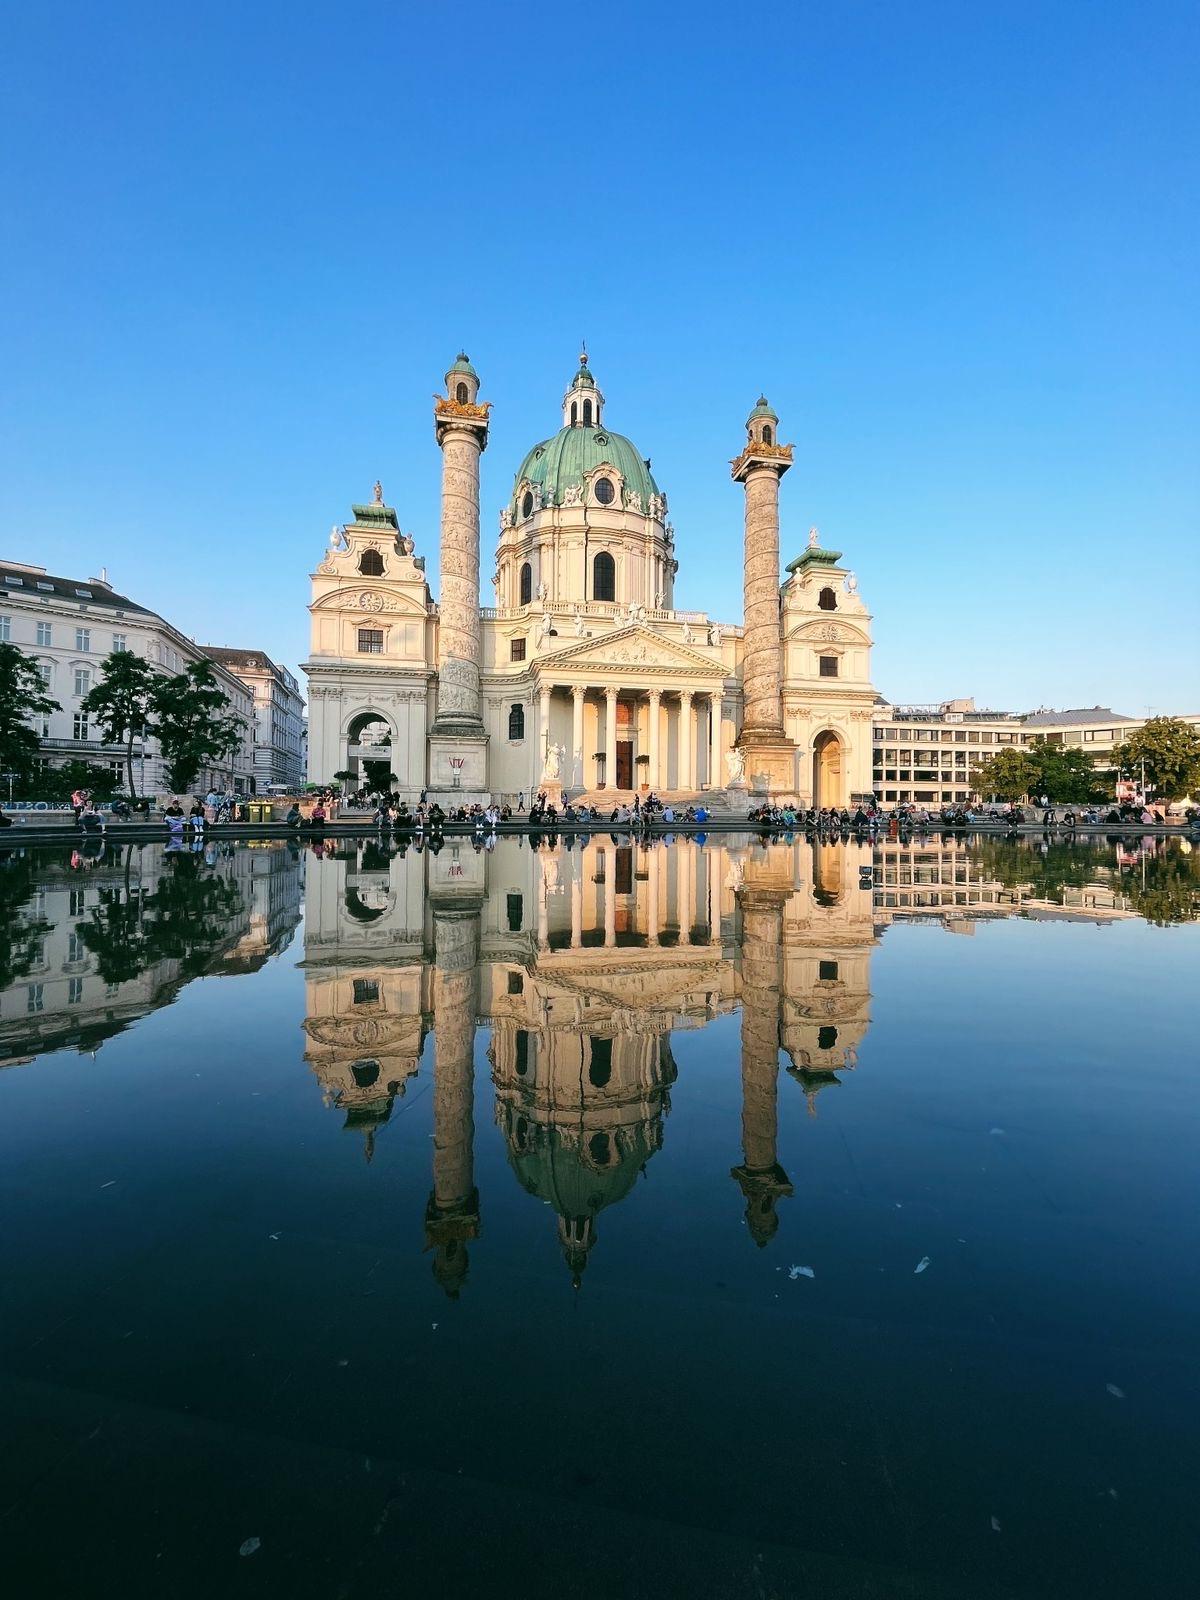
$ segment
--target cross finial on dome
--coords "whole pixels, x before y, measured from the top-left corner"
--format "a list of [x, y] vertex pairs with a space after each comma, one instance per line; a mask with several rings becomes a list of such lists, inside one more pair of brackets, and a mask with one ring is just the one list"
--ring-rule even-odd
[[586, 340], [581, 340], [581, 345], [580, 364], [586, 366], [588, 363], [588, 357], [586, 347]]

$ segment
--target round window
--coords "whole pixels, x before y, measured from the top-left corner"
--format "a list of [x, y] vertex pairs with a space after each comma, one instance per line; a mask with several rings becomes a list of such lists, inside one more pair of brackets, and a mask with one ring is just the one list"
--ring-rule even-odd
[[527, 518], [531, 515], [533, 508], [533, 497], [531, 492], [527, 491], [522, 500], [521, 513], [523, 518]]
[[611, 505], [615, 498], [615, 487], [612, 481], [605, 477], [601, 477], [595, 482], [594, 491], [596, 500], [603, 505]]

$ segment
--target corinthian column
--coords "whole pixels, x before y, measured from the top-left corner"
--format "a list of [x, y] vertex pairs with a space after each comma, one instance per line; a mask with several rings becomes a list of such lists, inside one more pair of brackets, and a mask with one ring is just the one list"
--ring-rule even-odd
[[463, 354], [446, 374], [447, 396], [435, 400], [435, 434], [443, 453], [439, 606], [438, 709], [433, 732], [483, 734], [480, 704], [481, 625], [479, 583], [480, 540], [479, 459], [487, 441], [489, 404], [477, 405], [478, 377]]
[[434, 1276], [450, 1296], [456, 1297], [468, 1273], [467, 1241], [479, 1235], [479, 1198], [473, 1179], [473, 1116], [474, 1050], [480, 905], [477, 900], [451, 905], [433, 904], [435, 959], [433, 979], [434, 1038], [434, 1181], [425, 1216], [427, 1246], [435, 1249]]

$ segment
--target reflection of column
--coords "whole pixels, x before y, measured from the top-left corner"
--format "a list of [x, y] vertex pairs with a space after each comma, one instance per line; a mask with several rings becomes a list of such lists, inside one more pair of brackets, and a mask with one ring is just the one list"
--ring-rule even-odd
[[434, 1044], [434, 1126], [433, 1189], [426, 1210], [426, 1246], [435, 1250], [434, 1275], [450, 1297], [456, 1298], [469, 1270], [466, 1241], [478, 1236], [480, 1225], [478, 1193], [473, 1182], [473, 1134], [474, 1040], [477, 1003], [477, 975], [480, 903], [476, 900], [447, 904], [433, 903], [435, 962], [433, 977]]
[[571, 769], [572, 778], [578, 770], [580, 783], [586, 787], [585, 767], [583, 755], [584, 723], [584, 702], [586, 690], [583, 686], [576, 685], [571, 688], [573, 707]]
[[678, 786], [682, 790], [691, 790], [695, 788], [693, 710], [693, 697], [691, 691], [684, 690], [680, 692]]
[[666, 854], [652, 847], [647, 851], [646, 860], [648, 875], [648, 922], [647, 933], [649, 945], [657, 945], [660, 935], [660, 913], [659, 900], [660, 878]]
[[543, 856], [541, 880], [538, 892], [538, 944], [540, 949], [544, 950], [548, 948], [548, 918], [549, 884], [547, 874], [547, 858]]
[[618, 691], [612, 687], [605, 690], [606, 702], [605, 743], [605, 781], [609, 790], [616, 788], [616, 716]]
[[605, 852], [604, 895], [604, 942], [606, 947], [611, 947], [615, 944], [616, 898], [615, 890], [616, 868], [616, 851], [614, 847], [607, 847]]
[[680, 840], [676, 846], [679, 887], [678, 895], [680, 938], [680, 945], [689, 944], [694, 918], [694, 904], [695, 848], [691, 840]]
[[582, 883], [583, 859], [581, 853], [572, 863], [574, 870], [571, 883], [571, 947], [578, 949], [582, 944]]
[[649, 693], [649, 746], [648, 750], [649, 758], [647, 781], [651, 789], [657, 790], [663, 784], [660, 769], [660, 734], [661, 690], [651, 689]]
[[721, 879], [720, 874], [721, 852], [711, 845], [705, 854], [707, 877], [708, 919], [710, 932], [709, 937], [710, 944], [719, 945], [721, 941]]
[[746, 1223], [758, 1247], [764, 1246], [779, 1227], [775, 1209], [779, 1196], [793, 1193], [791, 1182], [777, 1160], [777, 1092], [780, 1014], [780, 969], [785, 891], [743, 886], [737, 893], [742, 912], [742, 1021], [741, 1032], [744, 1164], [731, 1170], [746, 1197]]
[[722, 698], [720, 693], [714, 693], [710, 698], [710, 711], [708, 779], [709, 787], [714, 789], [721, 786], [721, 752]]

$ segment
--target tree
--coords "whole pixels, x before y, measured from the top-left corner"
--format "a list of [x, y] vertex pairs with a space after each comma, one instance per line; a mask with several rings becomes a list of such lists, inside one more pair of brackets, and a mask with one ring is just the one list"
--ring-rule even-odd
[[27, 780], [34, 770], [40, 747], [39, 737], [29, 719], [61, 709], [59, 703], [48, 695], [37, 664], [9, 642], [0, 642], [0, 771], [14, 774], [18, 779]]
[[155, 731], [152, 715], [160, 677], [142, 657], [129, 650], [118, 650], [109, 654], [100, 666], [101, 677], [81, 702], [81, 710], [96, 718], [101, 727], [107, 744], [124, 745], [129, 795], [136, 798], [133, 763], [133, 743], [140, 734], [143, 738]]
[[342, 769], [334, 773], [333, 776], [336, 781], [346, 784], [353, 782], [355, 776], [354, 772], [348, 769]]
[[1013, 747], [998, 750], [995, 754], [984, 758], [971, 772], [971, 784], [982, 795], [992, 795], [1009, 802], [1019, 801], [1030, 792], [1036, 780], [1036, 770], [1025, 749]]
[[1044, 739], [1036, 739], [1025, 751], [1036, 773], [1033, 788], [1039, 794], [1045, 794], [1051, 802], [1058, 804], [1085, 804], [1110, 798], [1108, 791], [1098, 777], [1092, 755], [1080, 747], [1052, 744]]
[[156, 680], [154, 698], [160, 750], [167, 767], [168, 784], [176, 793], [188, 790], [203, 767], [218, 763], [237, 749], [243, 736], [244, 722], [229, 711], [226, 696], [218, 683], [209, 660], [191, 661], [182, 673]]
[[49, 800], [66, 800], [75, 790], [86, 790], [97, 800], [108, 800], [120, 785], [119, 776], [109, 767], [72, 758], [60, 766], [52, 767], [44, 771], [39, 780], [39, 797]]
[[1112, 759], [1119, 772], [1140, 779], [1144, 769], [1146, 787], [1156, 799], [1167, 802], [1181, 799], [1200, 790], [1200, 736], [1194, 727], [1178, 718], [1156, 717], [1150, 719], [1126, 740], [1113, 749]]

